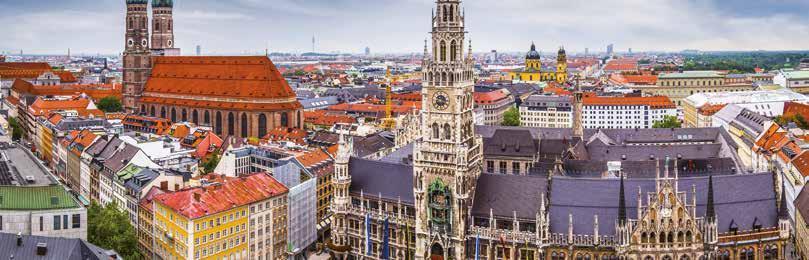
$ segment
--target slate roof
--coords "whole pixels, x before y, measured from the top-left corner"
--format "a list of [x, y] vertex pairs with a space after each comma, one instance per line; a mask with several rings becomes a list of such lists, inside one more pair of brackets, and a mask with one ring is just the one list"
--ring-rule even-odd
[[[22, 238], [23, 241], [21, 246], [17, 246], [17, 234], [0, 233], [0, 250], [4, 257], [13, 255], [15, 259], [37, 260], [42, 259], [81, 260], [102, 260], [120, 258], [115, 251], [103, 249], [80, 239], [74, 238], [65, 238], [23, 235]], [[37, 243], [44, 243], [48, 246], [46, 255], [42, 256], [37, 255]]]
[[536, 143], [533, 139], [530, 131], [523, 129], [497, 129], [492, 137], [484, 139], [484, 155], [489, 156], [523, 157], [532, 158], [537, 152], [538, 147]]
[[809, 185], [805, 185], [800, 193], [794, 202], [795, 209], [800, 214], [804, 221], [804, 223], [809, 223]]
[[643, 146], [635, 145], [631, 146], [617, 145], [608, 146], [600, 145], [592, 145], [587, 147], [587, 151], [591, 160], [604, 161], [615, 161], [622, 160], [624, 155], [630, 160], [649, 160], [653, 158], [663, 160], [667, 155], [671, 158], [677, 158], [679, 154], [685, 159], [717, 158], [720, 154], [721, 144], [715, 143], [713, 144], [699, 144], [677, 145], [665, 145]]
[[119, 171], [128, 164], [131, 160], [140, 150], [138, 147], [126, 143], [123, 148], [116, 152], [110, 157], [105, 161], [105, 167], [111, 169], [114, 173]]
[[[594, 214], [599, 216], [599, 235], [615, 235], [614, 229], [618, 214], [618, 198], [620, 181], [616, 179], [597, 179], [554, 177], [551, 184], [550, 207], [550, 231], [556, 233], [566, 233], [568, 226], [568, 214], [573, 213], [574, 234], [593, 235]], [[760, 174], [730, 175], [714, 177], [714, 196], [717, 215], [719, 232], [729, 232], [731, 221], [737, 225], [740, 231], [753, 229], [754, 218], [765, 228], [777, 226], [777, 208], [772, 176], [769, 172]], [[692, 185], [695, 185], [697, 192], [697, 217], [705, 216], [708, 177], [696, 177], [694, 178], [680, 178], [679, 183], [680, 191], [686, 191], [688, 201], [692, 200]], [[637, 204], [638, 188], [641, 188], [644, 195], [655, 190], [655, 179], [628, 179], [625, 181], [627, 210], [628, 216], [637, 216]]]
[[363, 159], [359, 158], [351, 158], [349, 162], [349, 173], [351, 177], [350, 193], [359, 194], [362, 192], [365, 196], [371, 196], [375, 197], [380, 196], [384, 199], [392, 201], [396, 201], [400, 199], [404, 204], [414, 205], [413, 186], [413, 170], [412, 166], [408, 165]]
[[521, 219], [534, 219], [540, 208], [542, 196], [547, 190], [547, 179], [540, 176], [529, 176], [494, 174], [481, 174], [478, 180], [471, 214], [474, 216], [484, 217], [488, 218], [491, 211], [495, 217], [508, 218], [513, 218], [515, 211], [517, 217]]

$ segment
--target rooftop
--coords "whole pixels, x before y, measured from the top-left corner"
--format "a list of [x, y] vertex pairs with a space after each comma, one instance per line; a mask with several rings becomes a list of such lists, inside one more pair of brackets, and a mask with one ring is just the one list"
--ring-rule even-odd
[[784, 102], [791, 101], [809, 102], [809, 98], [801, 94], [792, 91], [788, 89], [781, 89], [779, 90], [743, 91], [741, 92], [723, 92], [701, 93], [695, 94], [686, 98], [686, 102], [695, 106], [696, 107], [701, 107], [707, 104], [733, 104], [756, 103]]
[[794, 70], [790, 71], [782, 71], [782, 72], [786, 78], [791, 80], [796, 79], [809, 79], [809, 70]]
[[[35, 160], [35, 159], [22, 148], [14, 146], [12, 147], [0, 149], [0, 154], [2, 154], [2, 160], [0, 160], [0, 185], [14, 185], [37, 186], [44, 186], [54, 184], [55, 182], [49, 174]], [[24, 179], [29, 176], [33, 178], [33, 182], [29, 182]]]
[[81, 208], [71, 194], [60, 185], [50, 185], [48, 186], [0, 186], [0, 210], [43, 210], [60, 209]]
[[686, 79], [709, 78], [724, 78], [724, 75], [716, 71], [683, 71], [685, 72], [668, 73], [660, 74], [658, 78], [661, 79]]
[[[9, 255], [14, 259], [52, 259], [75, 260], [100, 260], [117, 259], [121, 258], [115, 251], [103, 249], [88, 242], [77, 238], [65, 238], [25, 235], [22, 236], [22, 245], [17, 246], [17, 234], [0, 233], [0, 251], [5, 256]], [[45, 255], [37, 255], [37, 248], [39, 243], [43, 243], [47, 248]]]
[[676, 108], [675, 104], [666, 96], [638, 97], [607, 97], [589, 96], [583, 98], [583, 105], [617, 106], [625, 106], [629, 105], [646, 106], [650, 106], [654, 108]]

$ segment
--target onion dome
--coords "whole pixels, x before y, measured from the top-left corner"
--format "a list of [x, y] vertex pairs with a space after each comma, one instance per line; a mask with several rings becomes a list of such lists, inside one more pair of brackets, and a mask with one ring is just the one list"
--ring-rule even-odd
[[527, 53], [526, 58], [528, 60], [537, 60], [541, 59], [541, 57], [538, 51], [537, 51], [534, 43], [532, 43], [531, 48], [531, 50]]
[[126, 3], [127, 5], [132, 4], [148, 4], [148, 0], [126, 0]]
[[152, 0], [152, 7], [173, 7], [173, 0]]

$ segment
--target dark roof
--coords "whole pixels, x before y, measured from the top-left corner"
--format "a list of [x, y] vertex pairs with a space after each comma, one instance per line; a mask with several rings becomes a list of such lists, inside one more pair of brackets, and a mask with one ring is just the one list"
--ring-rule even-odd
[[138, 147], [126, 143], [123, 147], [106, 160], [104, 166], [112, 170], [112, 172], [117, 172], [127, 165], [132, 159], [140, 150]]
[[805, 185], [800, 193], [794, 202], [795, 210], [803, 217], [804, 223], [809, 223], [809, 185]]
[[[102, 249], [88, 242], [75, 238], [67, 238], [49, 237], [25, 235], [22, 236], [22, 246], [17, 246], [17, 234], [0, 233], [0, 251], [4, 257], [12, 256], [16, 259], [24, 259], [28, 260], [45, 259], [82, 260], [110, 259], [111, 254], [119, 258], [114, 251]], [[46, 243], [47, 251], [44, 256], [37, 255], [37, 243]]]
[[413, 189], [413, 171], [412, 166], [401, 164], [362, 159], [360, 158], [351, 158], [349, 164], [349, 173], [351, 177], [350, 193], [359, 194], [362, 192], [365, 196], [374, 197], [380, 196], [384, 199], [394, 201], [401, 199], [402, 202], [410, 205], [414, 205]]
[[523, 129], [497, 129], [492, 137], [483, 139], [484, 149], [484, 156], [497, 156], [520, 157], [527, 157], [531, 158], [537, 154], [537, 146], [529, 130]]
[[478, 180], [471, 215], [482, 217], [489, 217], [490, 211], [497, 217], [506, 218], [512, 218], [516, 212], [517, 217], [523, 219], [534, 219], [540, 208], [542, 196], [547, 190], [547, 179], [540, 176], [530, 176], [495, 174], [481, 174]]
[[128, 179], [125, 184], [126, 188], [139, 192], [145, 187], [143, 186], [147, 184], [158, 177], [159, 175], [158, 173], [148, 168], [144, 168], [137, 173], [131, 178]]
[[[613, 235], [618, 212], [619, 179], [595, 179], [560, 177], [554, 177], [551, 184], [550, 207], [550, 231], [556, 233], [566, 233], [568, 226], [568, 214], [573, 213], [574, 234], [593, 235], [594, 214], [599, 216], [599, 235]], [[752, 229], [755, 220], [765, 228], [777, 226], [777, 210], [772, 174], [763, 172], [762, 174], [728, 175], [714, 177], [714, 199], [719, 232], [729, 232], [731, 221], [738, 225], [740, 231]], [[704, 216], [706, 212], [708, 177], [697, 177], [695, 178], [680, 178], [679, 183], [680, 190], [685, 191], [689, 202], [692, 200], [692, 184], [697, 190], [697, 217]], [[655, 179], [627, 179], [625, 182], [627, 211], [628, 217], [637, 216], [637, 207], [638, 189], [641, 188], [644, 195], [655, 190]]]
[[359, 157], [363, 157], [379, 152], [380, 150], [387, 149], [394, 147], [395, 145], [394, 143], [378, 134], [374, 134], [366, 137], [354, 137], [353, 144], [353, 150], [355, 155]]
[[681, 155], [683, 159], [718, 158], [720, 154], [721, 144], [714, 143], [712, 144], [665, 145], [612, 145], [608, 146], [604, 145], [591, 145], [587, 147], [587, 151], [591, 160], [608, 161], [616, 161], [621, 160], [625, 157], [629, 160], [644, 160], [659, 159], [664, 160], [666, 156], [672, 158], [677, 158]]

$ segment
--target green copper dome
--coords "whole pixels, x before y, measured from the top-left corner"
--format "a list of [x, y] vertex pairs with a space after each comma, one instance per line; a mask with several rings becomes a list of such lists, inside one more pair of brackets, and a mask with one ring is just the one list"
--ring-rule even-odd
[[132, 4], [148, 4], [148, 0], [126, 0], [126, 3], [127, 5]]
[[152, 0], [152, 6], [155, 7], [173, 7], [173, 0]]
[[536, 47], [534, 43], [532, 43], [530, 51], [528, 53], [527, 52], [526, 59], [531, 60], [537, 60], [541, 59], [541, 55], [540, 54], [536, 49]]

